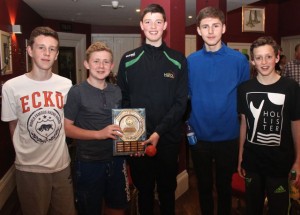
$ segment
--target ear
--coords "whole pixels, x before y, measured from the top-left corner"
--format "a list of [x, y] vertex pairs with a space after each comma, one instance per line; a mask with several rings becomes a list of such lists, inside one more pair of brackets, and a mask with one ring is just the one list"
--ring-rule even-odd
[[142, 20], [141, 22], [140, 20], [140, 27], [142, 31], [144, 31], [143, 24]]
[[202, 37], [200, 27], [198, 25], [197, 30], [198, 33], [200, 37], [201, 35]]
[[112, 71], [114, 67], [114, 63], [112, 63], [110, 69], [110, 71]]
[[254, 60], [251, 60], [251, 63], [254, 67], [255, 65], [255, 64]]
[[278, 63], [280, 59], [280, 55], [278, 54], [276, 57], [276, 61], [274, 62]]
[[59, 51], [57, 51], [57, 53], [55, 57], [55, 60], [57, 60], [59, 53]]
[[226, 31], [226, 26], [227, 25], [223, 24], [222, 29], [222, 33], [223, 35]]
[[32, 57], [32, 50], [31, 46], [27, 46], [27, 48], [26, 49], [29, 56]]
[[164, 24], [163, 30], [166, 30], [168, 23], [166, 21]]
[[88, 60], [84, 60], [84, 65], [87, 70], [89, 70], [89, 65], [87, 61]]

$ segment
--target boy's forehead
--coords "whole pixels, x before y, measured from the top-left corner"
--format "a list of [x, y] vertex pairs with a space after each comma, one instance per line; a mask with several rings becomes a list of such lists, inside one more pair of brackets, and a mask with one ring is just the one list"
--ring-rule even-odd
[[162, 19], [163, 20], [164, 19], [162, 14], [157, 12], [152, 13], [154, 12], [148, 12], [148, 14], [147, 12], [143, 18], [143, 20], [148, 19], [154, 18], [158, 19]]
[[39, 44], [51, 43], [51, 45], [58, 46], [58, 41], [54, 38], [52, 36], [38, 35], [38, 36], [34, 38], [34, 43]]
[[253, 51], [254, 52], [258, 54], [259, 53], [263, 52], [267, 52], [274, 53], [274, 49], [271, 45], [267, 44], [263, 45], [262, 45], [254, 48]]
[[213, 17], [205, 17], [207, 18], [203, 18], [200, 22], [199, 24], [202, 25], [202, 24], [213, 23], [218, 23], [222, 24], [221, 20], [219, 18]]
[[92, 56], [104, 58], [112, 58], [112, 57], [111, 53], [105, 50], [95, 50], [97, 51], [93, 51], [91, 54]]

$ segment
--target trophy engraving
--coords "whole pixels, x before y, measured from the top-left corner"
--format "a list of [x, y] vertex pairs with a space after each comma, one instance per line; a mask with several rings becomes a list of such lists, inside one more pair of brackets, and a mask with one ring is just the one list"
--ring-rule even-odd
[[118, 138], [117, 140], [114, 140], [114, 146], [113, 155], [127, 155], [137, 153], [137, 152], [144, 153], [145, 148], [146, 147], [140, 144], [146, 139], [145, 115], [145, 108], [141, 108], [137, 109], [113, 109], [112, 112], [113, 119], [113, 123], [119, 125], [122, 131], [123, 136]]

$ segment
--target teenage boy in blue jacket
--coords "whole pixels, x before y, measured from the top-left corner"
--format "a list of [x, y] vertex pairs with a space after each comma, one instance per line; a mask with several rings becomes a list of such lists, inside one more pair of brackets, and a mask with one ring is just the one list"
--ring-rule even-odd
[[194, 130], [198, 140], [197, 144], [191, 148], [191, 153], [194, 166], [198, 181], [198, 187], [200, 203], [202, 214], [213, 214], [214, 209], [213, 200], [213, 168], [215, 168], [216, 187], [218, 199], [218, 214], [231, 214], [231, 181], [232, 175], [236, 167], [239, 130], [239, 125], [237, 109], [237, 86], [241, 83], [249, 78], [249, 64], [244, 55], [227, 47], [221, 39], [226, 30], [224, 13], [217, 8], [207, 7], [200, 11], [197, 17], [197, 31], [204, 41], [204, 45], [202, 49], [192, 54], [188, 57], [189, 79], [189, 90], [191, 102], [191, 114], [189, 120], [189, 124]]

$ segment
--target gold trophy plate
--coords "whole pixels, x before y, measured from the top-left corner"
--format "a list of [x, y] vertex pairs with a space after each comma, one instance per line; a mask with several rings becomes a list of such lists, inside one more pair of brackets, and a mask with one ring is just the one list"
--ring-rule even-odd
[[139, 152], [144, 154], [145, 146], [141, 145], [141, 144], [146, 138], [145, 114], [145, 108], [140, 108], [138, 109], [112, 109], [113, 124], [119, 125], [122, 131], [123, 136], [118, 138], [117, 140], [114, 140], [113, 151], [113, 155], [127, 155], [134, 154]]

